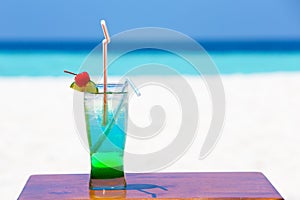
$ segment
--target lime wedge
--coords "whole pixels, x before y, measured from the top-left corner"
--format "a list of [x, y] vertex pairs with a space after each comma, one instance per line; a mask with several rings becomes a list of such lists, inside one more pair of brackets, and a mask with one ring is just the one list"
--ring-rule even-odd
[[85, 87], [85, 92], [94, 93], [92, 94], [98, 93], [98, 89], [96, 85], [93, 81], [89, 81]]
[[87, 85], [83, 87], [79, 87], [74, 81], [70, 86], [70, 88], [71, 88], [78, 91], [82, 92], [86, 92], [95, 94], [98, 93], [98, 88], [97, 88], [95, 83], [91, 81], [90, 81], [86, 84]]

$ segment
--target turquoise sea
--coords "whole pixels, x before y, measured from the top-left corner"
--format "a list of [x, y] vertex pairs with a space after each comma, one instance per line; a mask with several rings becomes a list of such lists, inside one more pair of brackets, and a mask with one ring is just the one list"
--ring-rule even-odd
[[[82, 50], [78, 49], [74, 50], [66, 49], [49, 49], [37, 48], [28, 50], [26, 49], [10, 49], [0, 48], [0, 76], [4, 77], [21, 76], [67, 76], [63, 72], [64, 68], [70, 71], [78, 72], [79, 68], [82, 64], [90, 52], [86, 49]], [[300, 50], [259, 50], [251, 49], [246, 51], [244, 50], [208, 51], [208, 53], [218, 68], [221, 74], [233, 74], [240, 73], [245, 74], [260, 73], [283, 72], [295, 72], [300, 71]], [[150, 53], [152, 56], [149, 57], [149, 52], [150, 51], [142, 51], [123, 56], [121, 61], [122, 65], [122, 70], [110, 70], [109, 75], [119, 75], [128, 70], [128, 66], [158, 61], [163, 63], [163, 64], [171, 66], [182, 74], [191, 75], [195, 75], [195, 71], [191, 70], [189, 63], [170, 54], [163, 52]]]

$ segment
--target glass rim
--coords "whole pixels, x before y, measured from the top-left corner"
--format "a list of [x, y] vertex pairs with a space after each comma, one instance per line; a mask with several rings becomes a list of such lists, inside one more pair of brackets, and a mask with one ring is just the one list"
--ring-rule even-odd
[[[106, 83], [107, 87], [114, 87], [115, 86], [116, 87], [123, 86], [127, 83], [107, 83], [107, 85]], [[96, 83], [96, 86], [98, 87], [102, 87], [105, 85], [102, 83]]]
[[[124, 94], [128, 93], [127, 88], [127, 84], [125, 83], [107, 83], [106, 86], [107, 84], [107, 89], [106, 94]], [[105, 94], [103, 90], [104, 88], [104, 84], [102, 83], [100, 84], [96, 84], [96, 86], [98, 89], [98, 93], [92, 93], [84, 92], [86, 97], [87, 94], [88, 95], [101, 95]], [[122, 89], [125, 88], [125, 89], [123, 92]]]

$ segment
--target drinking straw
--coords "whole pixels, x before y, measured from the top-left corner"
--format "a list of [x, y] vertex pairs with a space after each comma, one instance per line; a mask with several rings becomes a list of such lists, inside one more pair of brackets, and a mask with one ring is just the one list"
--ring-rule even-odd
[[106, 20], [101, 20], [101, 24], [102, 28], [105, 38], [107, 41], [108, 44], [110, 41], [110, 36], [109, 36], [105, 21]]
[[137, 96], [141, 96], [141, 94], [137, 87], [136, 87], [132, 81], [128, 78], [126, 78], [126, 80], [132, 88], [136, 94]]
[[104, 85], [103, 83], [104, 89], [103, 87], [104, 91], [103, 106], [103, 110], [102, 125], [104, 126], [106, 125], [107, 117], [107, 93], [106, 95], [107, 89], [107, 45], [110, 41], [110, 39], [106, 25], [105, 21], [103, 20], [101, 20], [101, 25], [105, 39], [102, 41], [103, 53], [103, 67]]

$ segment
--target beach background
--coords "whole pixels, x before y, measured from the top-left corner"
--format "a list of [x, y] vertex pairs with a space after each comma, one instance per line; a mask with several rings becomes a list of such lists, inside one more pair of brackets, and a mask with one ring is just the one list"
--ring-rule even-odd
[[[201, 121], [195, 140], [187, 152], [176, 162], [161, 171], [262, 171], [284, 198], [290, 200], [300, 199], [298, 188], [300, 184], [300, 152], [299, 143], [300, 117], [300, 25], [299, 2], [291, 0], [285, 1], [244, 1], [230, 0], [225, 2], [188, 0], [184, 5], [186, 9], [181, 9], [183, 2], [176, 0], [172, 5], [155, 0], [142, 5], [133, 0], [123, 3], [113, 1], [104, 3], [93, 1], [89, 4], [77, 1], [67, 1], [63, 3], [56, 1], [41, 3], [33, 1], [20, 2], [13, 1], [3, 1], [0, 10], [0, 83], [1, 87], [0, 122], [0, 193], [2, 199], [17, 199], [29, 176], [34, 174], [89, 173], [89, 155], [83, 146], [76, 130], [73, 114], [73, 91], [69, 87], [74, 77], [62, 73], [65, 68], [76, 73], [88, 54], [103, 38], [99, 24], [99, 19], [106, 19], [111, 35], [133, 28], [148, 26], [159, 26], [174, 29], [190, 36], [199, 42], [207, 51], [218, 68], [222, 79], [226, 98], [226, 117], [220, 140], [209, 156], [202, 160], [197, 159], [211, 120], [211, 100], [203, 79], [187, 70], [182, 73], [195, 91], [204, 91], [195, 94], [200, 108], [199, 117]], [[139, 146], [128, 140], [127, 151], [143, 153], [152, 150], [146, 148], [141, 151]], [[143, 104], [137, 106], [129, 105], [142, 117]], [[149, 124], [149, 118], [141, 118], [140, 123]], [[124, 59], [124, 65], [130, 65], [131, 57]], [[166, 118], [170, 122], [177, 121], [177, 116]], [[170, 142], [166, 136], [164, 140], [160, 142], [164, 145]], [[145, 105], [151, 104], [151, 99], [146, 99]], [[165, 55], [155, 54], [158, 60]], [[111, 76], [118, 76], [118, 72], [112, 72]], [[141, 55], [134, 55], [140, 59], [145, 58]], [[159, 145], [154, 146], [159, 149]]]

